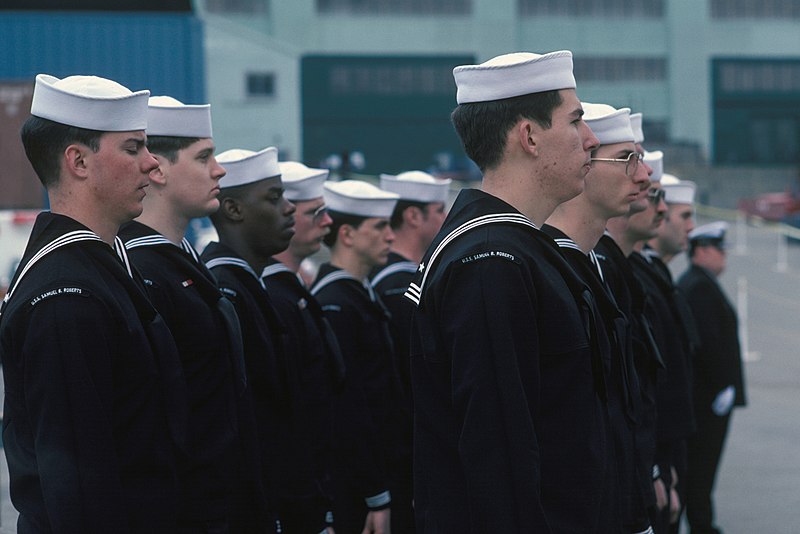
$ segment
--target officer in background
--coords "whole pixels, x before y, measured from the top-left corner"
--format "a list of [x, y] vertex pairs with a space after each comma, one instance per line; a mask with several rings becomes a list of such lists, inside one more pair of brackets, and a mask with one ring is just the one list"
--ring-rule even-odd
[[388, 327], [388, 313], [366, 279], [370, 271], [386, 262], [394, 236], [389, 221], [399, 195], [384, 191], [366, 182], [347, 180], [341, 182], [325, 183], [324, 196], [332, 220], [331, 231], [323, 240], [331, 250], [330, 262], [321, 266], [311, 292], [318, 300], [337, 337], [344, 359], [348, 386], [362, 392], [367, 408], [366, 419], [358, 425], [367, 427], [361, 431], [367, 440], [368, 453], [355, 457], [352, 453], [352, 425], [357, 414], [346, 413], [342, 404], [337, 405], [335, 434], [336, 454], [334, 466], [334, 527], [337, 532], [390, 532], [391, 489], [398, 477], [402, 447], [401, 434], [403, 426], [400, 385], [394, 365], [393, 349]]
[[[303, 471], [297, 470], [290, 475], [294, 478], [287, 482], [287, 471], [296, 465], [289, 460], [309, 449], [310, 445], [292, 441], [294, 407], [291, 396], [294, 375], [285, 354], [283, 339], [285, 329], [258, 275], [273, 254], [286, 248], [293, 234], [293, 221], [294, 206], [284, 197], [276, 148], [269, 147], [257, 152], [238, 149], [229, 150], [218, 155], [217, 159], [227, 173], [220, 181], [220, 209], [210, 216], [219, 237], [219, 242], [211, 242], [203, 252], [202, 258], [217, 280], [222, 293], [233, 303], [241, 324], [248, 393], [243, 409], [257, 423], [252, 431], [242, 438], [245, 455], [252, 455], [256, 460], [242, 463], [244, 467], [250, 467], [254, 485], [266, 496], [267, 504], [262, 515], [247, 513], [247, 494], [237, 497], [235, 520], [241, 532], [266, 532], [269, 525], [274, 531], [318, 533], [322, 529], [298, 531], [282, 504], [296, 496], [287, 486], [291, 481], [301, 485], [308, 483]], [[272, 527], [276, 519], [280, 521], [280, 530]]]
[[414, 491], [417, 528], [424, 532], [612, 532], [620, 528], [612, 505], [618, 496], [608, 489], [614, 455], [606, 409], [602, 355], [591, 347], [600, 319], [592, 316], [595, 302], [587, 286], [575, 276], [551, 238], [538, 229], [558, 205], [580, 194], [598, 141], [582, 118], [583, 110], [575, 92], [571, 51], [560, 51], [547, 54], [516, 53], [499, 56], [479, 65], [467, 65], [454, 68], [458, 105], [451, 118], [467, 153], [483, 172], [482, 190], [462, 189], [442, 228], [425, 255], [406, 295], [417, 305], [412, 322], [411, 358], [414, 399]]
[[584, 120], [601, 143], [592, 153], [592, 167], [587, 177], [584, 191], [576, 197], [558, 206], [542, 228], [559, 246], [565, 258], [595, 295], [603, 325], [600, 340], [607, 360], [608, 408], [613, 430], [619, 493], [620, 516], [624, 533], [647, 533], [650, 526], [646, 502], [643, 493], [643, 483], [650, 480], [650, 471], [638, 466], [635, 433], [639, 415], [640, 393], [635, 368], [629, 320], [622, 312], [605, 280], [605, 275], [593, 250], [604, 231], [609, 218], [627, 214], [632, 203], [641, 197], [641, 192], [649, 182], [650, 168], [639, 159], [643, 157], [635, 148], [629, 108], [616, 109], [608, 105], [583, 102]]
[[249, 424], [237, 418], [237, 406], [245, 385], [238, 320], [231, 304], [222, 296], [213, 277], [185, 236], [190, 219], [209, 215], [218, 209], [219, 180], [225, 172], [215, 159], [209, 105], [186, 105], [170, 97], [151, 97], [148, 114], [148, 146], [160, 165], [150, 172], [150, 183], [142, 214], [122, 229], [121, 235], [133, 263], [143, 274], [152, 303], [165, 319], [177, 344], [187, 385], [189, 410], [187, 447], [179, 458], [179, 480], [178, 533], [211, 533], [230, 528], [229, 503], [236, 483], [239, 425]]
[[0, 344], [5, 386], [3, 442], [9, 466], [11, 499], [19, 514], [17, 528], [20, 533], [56, 532], [109, 533], [175, 533], [176, 520], [175, 447], [184, 444], [185, 392], [176, 348], [166, 324], [147, 300], [140, 276], [132, 269], [121, 241], [116, 237], [119, 227], [140, 214], [150, 172], [159, 165], [145, 147], [148, 91], [133, 92], [115, 82], [92, 76], [72, 76], [62, 79], [40, 73], [36, 79], [30, 116], [20, 133], [27, 156], [47, 192], [51, 210], [38, 215], [27, 247], [0, 311]]
[[695, 228], [689, 235], [689, 256], [691, 264], [678, 283], [686, 298], [697, 323], [699, 344], [693, 358], [693, 399], [698, 431], [688, 440], [688, 468], [686, 488], [686, 503], [687, 517], [692, 534], [717, 534], [721, 532], [714, 524], [714, 510], [712, 494], [733, 408], [747, 405], [738, 332], [738, 319], [735, 311], [719, 284], [718, 278], [726, 266], [725, 237], [727, 223], [715, 222]]

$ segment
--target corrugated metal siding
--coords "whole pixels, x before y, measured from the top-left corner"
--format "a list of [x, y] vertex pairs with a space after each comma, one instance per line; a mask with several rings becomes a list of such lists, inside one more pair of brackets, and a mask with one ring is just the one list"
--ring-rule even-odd
[[167, 94], [187, 103], [205, 103], [204, 53], [201, 21], [192, 15], [156, 13], [81, 13], [3, 12], [0, 16], [0, 80], [32, 81], [37, 73], [45, 73], [60, 77], [76, 74], [91, 74], [113, 79], [133, 90], [148, 89], [155, 95]]

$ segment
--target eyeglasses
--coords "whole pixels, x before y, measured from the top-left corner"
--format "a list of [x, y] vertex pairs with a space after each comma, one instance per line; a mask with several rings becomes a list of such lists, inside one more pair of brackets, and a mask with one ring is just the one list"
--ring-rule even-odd
[[589, 158], [593, 162], [598, 161], [605, 162], [626, 163], [625, 171], [627, 176], [633, 176], [636, 172], [642, 156], [639, 152], [632, 152], [625, 158]]
[[324, 204], [315, 209], [312, 215], [312, 219], [315, 224], [320, 222], [328, 211], [328, 206]]
[[648, 200], [653, 204], [657, 206], [665, 197], [666, 191], [663, 189], [657, 189], [653, 188], [648, 191], [647, 196]]

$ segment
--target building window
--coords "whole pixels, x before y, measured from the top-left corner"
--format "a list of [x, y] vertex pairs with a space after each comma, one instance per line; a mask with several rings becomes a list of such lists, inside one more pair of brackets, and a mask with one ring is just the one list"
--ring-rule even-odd
[[661, 81], [667, 78], [667, 62], [665, 58], [629, 58], [575, 57], [574, 62], [574, 74], [579, 83], [603, 81], [613, 82], [622, 81]]
[[800, 60], [784, 60], [747, 58], [743, 59], [713, 59], [714, 85], [714, 129], [715, 159], [717, 163], [735, 164], [744, 163], [771, 165], [796, 165], [800, 160]]
[[268, 14], [268, 0], [206, 0], [205, 5], [206, 11], [210, 13], [223, 14], [253, 14], [257, 15]]
[[756, 61], [745, 61], [741, 62], [731, 61], [720, 65], [718, 72], [718, 86], [720, 93], [728, 95], [759, 93], [773, 93], [795, 94], [800, 93], [800, 62]]
[[330, 68], [329, 81], [329, 94], [340, 96], [375, 95], [387, 96], [452, 95], [454, 91], [454, 83], [452, 73], [452, 67], [436, 65], [354, 65], [340, 64]]
[[549, 16], [631, 18], [636, 17], [659, 18], [664, 15], [664, 0], [518, 0], [518, 11], [521, 16]]
[[711, 0], [710, 4], [711, 14], [711, 18], [724, 19], [759, 18], [777, 19], [790, 18], [794, 19], [800, 18], [800, 0]]
[[316, 0], [317, 12], [325, 14], [377, 15], [465, 15], [472, 12], [472, 0]]
[[246, 89], [247, 97], [252, 98], [262, 98], [275, 96], [275, 74], [271, 72], [252, 72], [246, 74]]

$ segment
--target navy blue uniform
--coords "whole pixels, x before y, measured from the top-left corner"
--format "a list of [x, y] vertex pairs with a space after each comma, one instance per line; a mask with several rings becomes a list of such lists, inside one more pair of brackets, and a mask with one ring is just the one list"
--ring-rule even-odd
[[614, 532], [618, 527], [606, 506], [611, 473], [613, 452], [604, 397], [605, 388], [601, 356], [593, 350], [594, 303], [590, 290], [578, 280], [553, 241], [509, 204], [479, 190], [463, 190], [421, 264], [422, 268], [407, 295], [418, 304], [412, 323], [411, 356], [414, 403], [414, 475], [417, 528], [423, 532]]
[[412, 415], [413, 409], [409, 358], [411, 321], [414, 305], [403, 296], [418, 270], [418, 265], [396, 253], [390, 252], [386, 265], [377, 270], [371, 278], [373, 288], [390, 313], [390, 330], [394, 346], [395, 367], [397, 371], [403, 398], [403, 425], [401, 437], [401, 467], [394, 485], [392, 496], [393, 503], [391, 516], [392, 530], [395, 534], [402, 534], [414, 531], [412, 465]]
[[678, 283], [697, 321], [699, 344], [692, 358], [694, 411], [698, 430], [688, 441], [688, 466], [686, 495], [687, 517], [693, 533], [713, 532], [714, 510], [711, 496], [730, 420], [730, 413], [722, 416], [712, 413], [712, 404], [717, 395], [728, 386], [735, 386], [734, 406], [746, 406], [746, 397], [738, 333], [738, 319], [734, 309], [713, 275], [702, 267], [692, 265], [682, 276]]
[[[388, 313], [365, 281], [358, 280], [345, 271], [328, 264], [323, 264], [310, 291], [316, 297], [337, 338], [344, 361], [347, 385], [363, 395], [366, 416], [360, 423], [356, 423], [355, 414], [348, 413], [349, 403], [337, 403], [335, 434], [336, 459], [334, 465], [334, 525], [337, 531], [356, 532], [361, 531], [368, 509], [376, 510], [390, 506], [390, 488], [392, 484], [392, 475], [398, 467], [400, 422], [398, 411], [400, 397], [399, 385], [393, 363], [392, 344], [388, 328]], [[352, 451], [355, 434], [368, 440], [363, 454], [356, 458]]]
[[390, 252], [386, 265], [376, 270], [371, 277], [371, 284], [391, 315], [390, 328], [395, 349], [396, 364], [404, 393], [410, 394], [410, 363], [408, 359], [410, 340], [411, 318], [413, 307], [412, 303], [403, 296], [418, 270], [417, 264], [396, 253]]
[[[655, 340], [666, 367], [658, 376], [657, 390], [656, 463], [668, 488], [672, 483], [669, 467], [675, 467], [680, 485], [686, 470], [686, 440], [695, 430], [691, 393], [691, 376], [690, 359], [695, 341], [690, 310], [674, 286], [668, 268], [650, 252], [643, 253], [633, 252], [629, 258], [635, 273], [645, 290], [647, 296], [645, 314], [652, 325]], [[666, 531], [668, 517], [662, 517], [662, 523], [654, 526], [657, 533]], [[678, 491], [682, 495], [683, 487], [679, 485]], [[663, 515], [668, 516], [668, 509]]]
[[594, 251], [586, 255], [574, 241], [560, 230], [546, 224], [541, 229], [553, 238], [559, 246], [565, 258], [581, 280], [591, 288], [598, 306], [597, 315], [603, 322], [601, 347], [607, 360], [608, 405], [616, 456], [616, 472], [618, 477], [620, 518], [626, 532], [643, 532], [650, 524], [642, 490], [635, 435], [641, 396], [634, 362], [630, 323], [619, 307], [605, 280], [605, 274]]
[[291, 505], [307, 497], [310, 483], [306, 465], [309, 443], [297, 443], [294, 427], [297, 409], [292, 396], [298, 379], [296, 371], [288, 360], [285, 345], [286, 328], [257, 273], [232, 249], [220, 243], [211, 242], [203, 252], [202, 258], [214, 275], [222, 292], [234, 305], [240, 320], [244, 350], [245, 365], [248, 378], [248, 393], [257, 428], [254, 443], [260, 469], [259, 478], [267, 494], [270, 514], [280, 521], [281, 530], [288, 534], [296, 532], [319, 533], [324, 527], [324, 523], [314, 522], [313, 512], [300, 504], [296, 506], [307, 515], [305, 519], [315, 525], [309, 529], [299, 529], [288, 516]]
[[[63, 215], [43, 213], [38, 216], [0, 321], [0, 341], [5, 384], [3, 442], [9, 465], [11, 500], [19, 512], [18, 533], [174, 533], [176, 496], [175, 449], [183, 444], [186, 407], [178, 354], [168, 328], [147, 299], [128, 264], [121, 241], [117, 243], [117, 252], [81, 224]], [[44, 252], [59, 238], [67, 244], [32, 262], [37, 253]], [[22, 277], [23, 267], [33, 265]]]
[[[644, 312], [646, 297], [644, 289], [634, 273], [632, 265], [611, 236], [604, 234], [594, 248], [604, 275], [604, 280], [614, 296], [618, 305], [628, 319], [631, 329], [631, 341], [636, 375], [639, 388], [639, 400], [636, 413], [636, 427], [635, 431], [638, 477], [645, 506], [652, 520], [656, 517], [655, 509], [656, 501], [653, 484], [653, 467], [655, 462], [656, 440], [656, 402], [658, 373], [664, 366], [653, 336], [652, 327]], [[656, 470], [656, 478], [661, 474]]]
[[[273, 259], [261, 275], [276, 311], [286, 327], [285, 345], [287, 361], [295, 368], [296, 382], [291, 396], [294, 431], [290, 438], [290, 445], [295, 451], [291, 468], [296, 473], [293, 492], [294, 498], [283, 507], [289, 508], [282, 516], [283, 532], [319, 532], [324, 528], [327, 512], [332, 511], [333, 493], [331, 477], [334, 415], [334, 405], [342, 390], [344, 378], [344, 363], [334, 334], [324, 317], [320, 306], [295, 273]], [[300, 484], [301, 479], [308, 482], [305, 486]], [[293, 518], [287, 523], [287, 515]]]
[[238, 445], [238, 401], [244, 389], [244, 374], [238, 321], [230, 303], [224, 300], [213, 278], [186, 240], [178, 247], [150, 228], [138, 222], [132, 222], [122, 228], [121, 235], [133, 263], [142, 274], [151, 300], [170, 328], [178, 348], [188, 391], [189, 416], [187, 449], [179, 459], [180, 500], [178, 509], [181, 528], [203, 529], [228, 524], [230, 500], [236, 480], [235, 461]]

